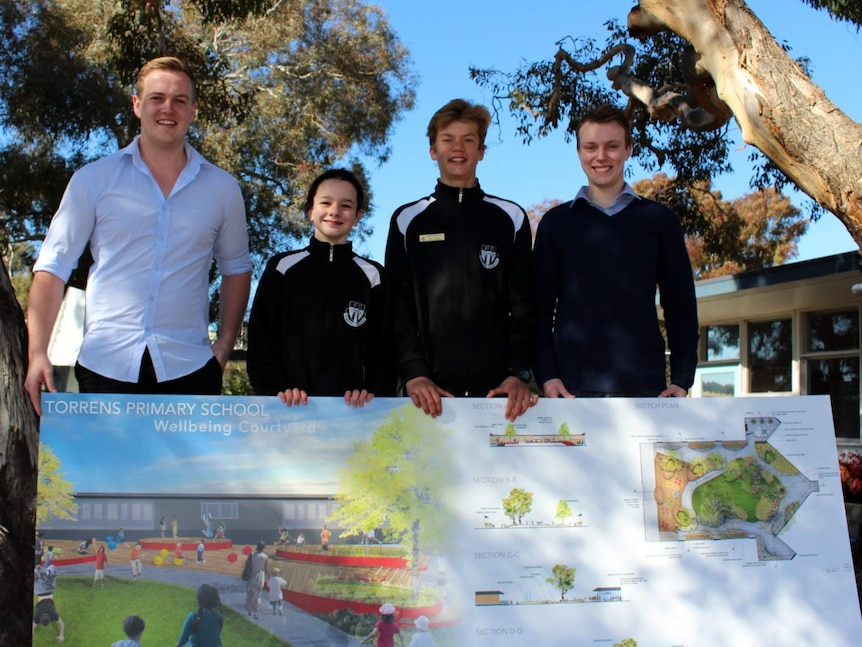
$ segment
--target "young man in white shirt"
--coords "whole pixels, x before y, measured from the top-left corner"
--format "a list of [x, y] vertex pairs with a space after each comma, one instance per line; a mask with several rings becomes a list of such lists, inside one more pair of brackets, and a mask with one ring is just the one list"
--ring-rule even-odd
[[[248, 302], [251, 270], [244, 202], [236, 179], [203, 158], [186, 141], [186, 134], [197, 113], [195, 82], [185, 62], [169, 56], [149, 61], [140, 71], [131, 105], [141, 124], [141, 133], [129, 146], [79, 169], [70, 181], [35, 264], [28, 312], [29, 367], [25, 385], [36, 410], [41, 415], [41, 389], [55, 390], [47, 347], [63, 296], [65, 284], [88, 242], [94, 259], [88, 278], [84, 337], [76, 371], [81, 392], [219, 394], [221, 372], [233, 348]], [[211, 344], [208, 338], [209, 270], [214, 257], [221, 273], [219, 338]]]

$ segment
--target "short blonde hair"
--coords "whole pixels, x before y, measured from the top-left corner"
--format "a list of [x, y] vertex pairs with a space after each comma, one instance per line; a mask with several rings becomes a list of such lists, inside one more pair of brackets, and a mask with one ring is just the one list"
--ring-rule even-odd
[[440, 130], [457, 121], [475, 123], [478, 129], [480, 140], [480, 147], [484, 149], [486, 135], [491, 122], [491, 116], [489, 110], [483, 105], [471, 103], [463, 99], [455, 99], [450, 101], [434, 113], [428, 125], [427, 134], [431, 146], [435, 146], [436, 138]]
[[154, 72], [163, 70], [183, 73], [188, 77], [191, 83], [192, 91], [191, 100], [193, 104], [197, 100], [196, 81], [188, 65], [181, 59], [171, 56], [163, 56], [151, 60], [143, 65], [138, 74], [136, 81], [136, 88], [139, 93], [147, 76]]

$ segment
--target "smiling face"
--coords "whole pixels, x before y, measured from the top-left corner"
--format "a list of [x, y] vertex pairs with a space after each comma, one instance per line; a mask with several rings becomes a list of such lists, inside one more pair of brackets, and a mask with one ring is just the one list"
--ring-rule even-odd
[[346, 242], [350, 232], [361, 216], [362, 212], [357, 203], [357, 193], [355, 187], [348, 181], [333, 179], [328, 179], [320, 183], [315, 193], [308, 216], [314, 227], [314, 237], [318, 240], [332, 244], [342, 244]]
[[484, 156], [484, 146], [481, 141], [478, 124], [471, 121], [454, 121], [438, 131], [434, 144], [430, 148], [431, 158], [437, 162], [439, 168], [441, 181], [448, 186], [461, 187], [473, 187], [476, 182], [476, 170], [478, 163]]
[[150, 73], [138, 87], [138, 93], [132, 97], [134, 113], [141, 120], [141, 144], [145, 147], [165, 149], [182, 147], [190, 125], [196, 116], [197, 103], [193, 99], [192, 81], [184, 72], [158, 69]]
[[581, 125], [578, 135], [578, 152], [581, 165], [588, 178], [590, 190], [618, 194], [623, 188], [625, 163], [632, 151], [631, 144], [627, 145], [625, 128], [615, 122], [601, 123], [593, 122], [586, 122]]

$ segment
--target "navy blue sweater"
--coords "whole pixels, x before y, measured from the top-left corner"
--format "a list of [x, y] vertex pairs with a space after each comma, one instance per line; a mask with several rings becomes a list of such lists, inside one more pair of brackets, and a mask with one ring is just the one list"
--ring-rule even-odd
[[656, 287], [660, 293], [671, 354], [671, 382], [686, 389], [692, 385], [697, 361], [698, 327], [693, 277], [678, 217], [666, 207], [646, 199], [636, 199], [616, 215], [608, 216], [581, 199], [554, 207], [541, 220], [534, 249], [535, 289], [538, 323], [537, 344], [534, 369], [539, 385], [552, 378], [560, 378], [569, 391], [590, 391], [629, 394], [653, 392], [657, 395], [666, 388], [665, 345], [659, 326], [655, 303]]

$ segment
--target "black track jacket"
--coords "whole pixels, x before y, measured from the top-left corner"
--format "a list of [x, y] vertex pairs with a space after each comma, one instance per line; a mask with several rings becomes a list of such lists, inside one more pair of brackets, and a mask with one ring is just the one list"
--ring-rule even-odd
[[391, 395], [394, 391], [394, 370], [384, 343], [386, 288], [384, 272], [382, 265], [353, 253], [351, 244], [332, 245], [313, 238], [305, 249], [281, 253], [270, 259], [258, 285], [250, 316], [248, 336], [248, 371], [255, 394], [272, 395], [287, 388], [298, 388], [317, 396], [343, 396], [347, 390], [365, 389], [377, 395]]
[[529, 222], [524, 210], [513, 202], [485, 194], [478, 185], [467, 190], [438, 183], [432, 195], [399, 208], [392, 217], [386, 251], [386, 269], [390, 279], [395, 333], [395, 358], [402, 384], [418, 376], [426, 376], [455, 396], [483, 397], [499, 384], [508, 376], [530, 368], [534, 320], [531, 290], [531, 236]]

